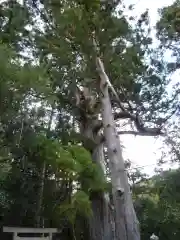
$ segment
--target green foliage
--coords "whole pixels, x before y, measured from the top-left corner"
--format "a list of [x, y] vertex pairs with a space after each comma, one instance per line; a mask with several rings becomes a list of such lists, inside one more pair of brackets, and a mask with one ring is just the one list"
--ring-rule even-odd
[[168, 49], [171, 54], [172, 58], [169, 62], [167, 66], [168, 73], [169, 72], [173, 72], [179, 69], [179, 62], [180, 56], [179, 52], [180, 34], [180, 1], [176, 0], [170, 5], [159, 10], [160, 18], [160, 20], [158, 21], [156, 26], [157, 30], [157, 36], [160, 41], [160, 47], [165, 51]]
[[106, 186], [106, 182], [102, 172], [100, 168], [94, 163], [93, 164], [91, 156], [87, 150], [80, 146], [75, 145], [67, 146], [63, 146], [56, 140], [50, 139], [46, 137], [46, 136], [42, 134], [37, 136], [33, 143], [31, 147], [31, 154], [36, 157], [40, 161], [44, 161], [51, 166], [56, 172], [56, 176], [61, 176], [68, 177], [73, 180], [79, 181], [81, 184], [84, 190], [88, 192], [93, 191], [103, 191]]
[[30, 25], [32, 20], [30, 16], [27, 8], [18, 3], [18, 1], [3, 1], [3, 3], [1, 3], [0, 10], [0, 38], [3, 43], [7, 45], [12, 47], [18, 51], [18, 53], [28, 46], [28, 40], [27, 36], [29, 35], [29, 32], [26, 27], [29, 23]]
[[159, 22], [157, 23], [158, 35], [163, 42], [164, 43], [174, 41], [172, 40], [178, 41], [180, 32], [180, 1], [178, 0], [177, 0], [170, 6], [164, 8], [159, 11], [161, 17]]
[[86, 217], [90, 217], [92, 214], [91, 203], [87, 194], [83, 191], [78, 190], [77, 193], [76, 191], [72, 197], [71, 203], [67, 204], [62, 204], [64, 205], [60, 206], [59, 212], [60, 210], [60, 215], [65, 215], [71, 224], [74, 225], [75, 223], [76, 217], [77, 215], [81, 215]]
[[[169, 80], [167, 73], [168, 64], [163, 62], [161, 49], [154, 50], [151, 46], [152, 40], [150, 33], [148, 12], [143, 13], [137, 21], [136, 27], [132, 28], [123, 13], [123, 7], [119, 1], [105, 2], [93, 1], [89, 2], [85, 1], [80, 1], [62, 2], [58, 3], [53, 1], [54, 4], [44, 4], [44, 10], [42, 10], [42, 14], [48, 13], [49, 21], [44, 23], [45, 34], [39, 31], [36, 34], [35, 50], [37, 55], [43, 56], [42, 62], [47, 62], [51, 54], [51, 61], [48, 71], [53, 83], [54, 87], [58, 93], [58, 97], [62, 104], [62, 99], [66, 99], [72, 108], [72, 95], [77, 84], [89, 87], [93, 93], [97, 94], [97, 88], [93, 81], [97, 78], [95, 69], [94, 52], [92, 41], [93, 35], [95, 32], [100, 54], [103, 59], [107, 73], [120, 96], [121, 101], [126, 104], [133, 101], [134, 108], [148, 123], [152, 121], [153, 124], [162, 125], [163, 119], [159, 117], [162, 115], [164, 119], [170, 115], [172, 108], [174, 111], [176, 104], [176, 100], [175, 96], [178, 90], [174, 91], [170, 98], [166, 90], [169, 84]], [[119, 13], [115, 15], [115, 10], [119, 3]], [[63, 86], [64, 94], [59, 90], [60, 86]], [[94, 79], [88, 82], [84, 79]], [[96, 109], [98, 115], [100, 109]]]
[[70, 151], [71, 151], [74, 158], [78, 163], [80, 168], [79, 169], [79, 181], [81, 182], [83, 190], [88, 192], [90, 192], [88, 193], [95, 191], [103, 191], [107, 190], [107, 183], [105, 179], [104, 175], [102, 171], [98, 165], [94, 163], [92, 163], [92, 159], [88, 151], [83, 148], [83, 147], [78, 146], [74, 145], [76, 146], [70, 146]]
[[10, 200], [7, 192], [5, 191], [4, 186], [3, 186], [7, 179], [8, 175], [11, 170], [11, 166], [8, 162], [4, 161], [1, 160], [0, 163], [0, 208], [2, 212], [4, 209], [8, 209], [10, 205]]
[[154, 177], [150, 180], [150, 186], [147, 180], [145, 184], [149, 192], [141, 191], [136, 200], [136, 208], [137, 212], [141, 225], [142, 239], [148, 239], [153, 232], [161, 239], [172, 239], [174, 240], [179, 239], [180, 235], [179, 227], [180, 221], [180, 205], [179, 184], [179, 180], [178, 182], [180, 172], [178, 168], [178, 170], [163, 172], [161, 174]]

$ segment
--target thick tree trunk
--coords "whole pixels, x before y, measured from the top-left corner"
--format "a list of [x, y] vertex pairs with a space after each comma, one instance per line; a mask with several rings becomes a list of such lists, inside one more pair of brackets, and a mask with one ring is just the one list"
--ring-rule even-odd
[[[114, 240], [113, 238], [112, 225], [112, 213], [110, 207], [109, 196], [103, 193], [96, 193], [91, 195], [91, 198], [93, 215], [89, 220], [90, 239], [93, 240]], [[92, 156], [92, 160], [101, 167], [103, 173], [105, 173], [104, 158], [103, 145], [101, 144], [96, 146], [93, 150], [91, 148]], [[95, 141], [93, 134], [92, 127], [92, 123], [90, 124], [86, 124], [84, 128], [82, 130], [82, 134], [86, 137], [94, 141]], [[84, 146], [89, 150], [87, 145]]]
[[[104, 193], [103, 193], [98, 194], [94, 195], [96, 196], [92, 196], [92, 202], [93, 218], [91, 219], [92, 223], [91, 225], [92, 231], [92, 236], [95, 236], [91, 239], [109, 240], [113, 240], [113, 233], [112, 224], [113, 226], [112, 217], [112, 211], [110, 207], [110, 203], [108, 194]], [[93, 160], [100, 166], [104, 173], [105, 168], [104, 163], [104, 157], [103, 146], [102, 144], [98, 146], [97, 146], [92, 155]]]
[[102, 106], [102, 118], [103, 122], [105, 139], [108, 153], [110, 172], [111, 172], [112, 190], [115, 214], [115, 222], [116, 240], [140, 240], [139, 226], [134, 209], [132, 199], [128, 182], [128, 178], [125, 169], [124, 161], [122, 156], [122, 152], [119, 140], [119, 137], [116, 131], [114, 120], [112, 112], [112, 108], [109, 96], [108, 88], [109, 86], [109, 80], [101, 64], [99, 64], [100, 59], [97, 57], [97, 67], [101, 82], [100, 86], [102, 94], [101, 100]]

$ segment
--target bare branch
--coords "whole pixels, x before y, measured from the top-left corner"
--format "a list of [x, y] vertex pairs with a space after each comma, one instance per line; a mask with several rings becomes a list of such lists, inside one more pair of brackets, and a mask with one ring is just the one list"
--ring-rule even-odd
[[115, 112], [114, 115], [114, 120], [121, 119], [125, 119], [130, 118], [131, 120], [135, 120], [135, 117], [132, 117], [131, 114], [126, 111], [121, 111], [123, 112], [117, 112], [119, 113]]
[[[120, 119], [126, 119], [128, 118], [134, 121], [137, 131], [121, 131], [121, 134], [129, 134], [145, 136], [153, 136], [161, 135], [165, 134], [161, 132], [161, 128], [149, 128], [144, 126], [144, 125], [139, 118], [134, 115], [129, 114], [131, 113], [125, 112], [114, 113], [114, 118], [115, 120]], [[103, 126], [102, 122], [100, 120], [99, 122], [94, 128], [94, 132], [96, 132], [97, 133]]]
[[126, 135], [124, 134], [139, 136], [151, 136], [164, 135], [164, 134], [163, 132], [159, 132], [159, 129], [153, 128], [149, 128], [148, 131], [143, 132], [133, 131], [118, 131], [118, 134], [121, 135]]

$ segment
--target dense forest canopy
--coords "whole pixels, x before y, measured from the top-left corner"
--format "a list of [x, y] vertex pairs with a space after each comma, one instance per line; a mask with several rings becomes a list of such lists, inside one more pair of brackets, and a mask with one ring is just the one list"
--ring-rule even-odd
[[[173, 82], [172, 75], [179, 70], [179, 23], [180, 1], [175, 1], [172, 5], [159, 10], [159, 19], [156, 25], [156, 45], [154, 39], [148, 11], [143, 12], [139, 18], [132, 14], [134, 6], [119, 0], [106, 1], [94, 0], [59, 0], [25, 0], [21, 2], [14, 0], [9, 0], [0, 4], [0, 164], [0, 226], [55, 227], [59, 229], [60, 239], [121, 240], [132, 240], [149, 239], [152, 234], [156, 234], [160, 239], [175, 240], [180, 238], [179, 223], [180, 225], [179, 170], [161, 171], [151, 178], [143, 174], [140, 169], [132, 169], [130, 161], [123, 161], [123, 148], [120, 142], [122, 135], [160, 137], [164, 140], [163, 158], [158, 162], [161, 164], [166, 161], [179, 163], [180, 159], [179, 140], [179, 95], [180, 91], [179, 80]], [[167, 59], [167, 51], [172, 57]], [[3, 240], [7, 237], [1, 233]], [[129, 12], [127, 17], [126, 10], [127, 6]]]

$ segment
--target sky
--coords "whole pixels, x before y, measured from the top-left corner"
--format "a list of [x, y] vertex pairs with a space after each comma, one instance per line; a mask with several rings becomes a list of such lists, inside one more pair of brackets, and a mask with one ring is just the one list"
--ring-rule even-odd
[[[124, 154], [123, 154], [125, 159], [127, 159], [131, 160], [133, 164], [132, 167], [136, 166], [139, 167], [144, 172], [150, 175], [152, 175], [156, 166], [157, 161], [161, 156], [162, 139], [156, 139], [152, 137], [142, 136], [137, 137], [139, 136], [134, 137], [134, 136], [127, 135], [121, 137], [122, 144], [125, 146]], [[158, 19], [158, 14], [157, 12], [158, 8], [162, 8], [163, 6], [167, 6], [172, 4], [175, 1], [171, 0], [124, 0], [125, 4], [135, 4], [135, 9], [133, 10], [135, 15], [138, 16], [144, 11], [149, 8], [149, 13], [151, 20], [151, 24], [153, 27]], [[163, 167], [166, 169], [171, 167], [167, 165]], [[178, 77], [176, 73], [173, 77], [174, 79]]]

